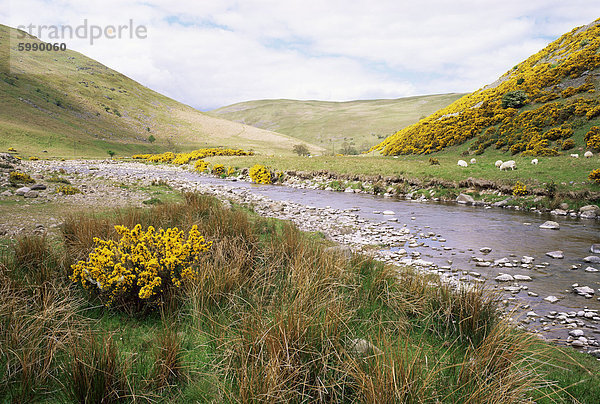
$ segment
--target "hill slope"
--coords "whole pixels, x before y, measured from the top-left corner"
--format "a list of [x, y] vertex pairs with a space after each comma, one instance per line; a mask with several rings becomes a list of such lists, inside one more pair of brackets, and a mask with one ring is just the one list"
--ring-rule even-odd
[[357, 148], [369, 148], [390, 134], [445, 106], [458, 99], [462, 94], [443, 94], [402, 98], [390, 100], [365, 100], [345, 102], [308, 101], [280, 99], [276, 100], [261, 100], [238, 103], [211, 111], [211, 115], [286, 134], [301, 140], [328, 148], [341, 145], [345, 138], [352, 141]]
[[598, 20], [591, 24], [574, 29], [515, 67], [499, 78], [496, 82], [462, 98], [413, 125], [399, 131], [380, 143], [376, 148], [387, 154], [431, 153], [475, 138], [470, 145], [470, 152], [481, 155], [489, 146], [514, 154], [521, 153], [527, 155], [555, 155], [575, 147], [582, 151], [587, 148], [585, 137], [591, 127], [600, 123], [600, 102], [596, 90], [600, 80], [600, 25]]
[[[149, 89], [121, 74], [79, 53], [67, 50], [63, 52], [16, 51], [16, 42], [41, 43], [37, 38], [29, 36], [16, 41], [17, 30], [0, 24], [0, 150], [5, 151], [9, 146], [27, 154], [37, 154], [44, 150], [48, 150], [48, 156], [77, 157], [107, 156], [106, 151], [111, 149], [121, 155], [143, 152], [171, 150], [181, 151], [202, 147], [222, 146], [249, 149], [271, 153], [289, 153], [296, 140], [287, 136], [209, 116]], [[150, 134], [157, 140], [153, 145], [148, 140]]]

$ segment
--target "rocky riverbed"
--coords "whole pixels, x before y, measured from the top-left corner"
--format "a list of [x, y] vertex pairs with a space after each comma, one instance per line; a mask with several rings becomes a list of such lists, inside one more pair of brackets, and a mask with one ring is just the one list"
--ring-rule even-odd
[[[148, 164], [110, 161], [42, 161], [22, 163], [22, 170], [28, 172], [42, 184], [49, 173], [61, 170], [73, 185], [81, 188], [82, 194], [68, 196], [70, 203], [95, 206], [139, 205], [151, 195], [138, 189], [153, 183], [168, 183], [173, 189], [211, 194], [222, 200], [251, 206], [261, 215], [293, 221], [303, 230], [321, 232], [329, 239], [358, 252], [365, 253], [392, 265], [410, 265], [419, 270], [437, 273], [448, 282], [464, 284], [486, 283], [491, 289], [499, 292], [507, 309], [518, 323], [546, 337], [600, 356], [596, 335], [600, 332], [600, 303], [597, 298], [599, 282], [594, 276], [600, 265], [596, 260], [600, 247], [587, 243], [587, 254], [573, 259], [572, 254], [582, 249], [581, 242], [569, 250], [549, 247], [560, 246], [560, 238], [577, 232], [567, 222], [555, 223], [560, 230], [552, 230], [554, 225], [531, 215], [519, 217], [521, 228], [518, 236], [531, 239], [538, 244], [553, 237], [559, 241], [550, 243], [548, 249], [529, 254], [526, 249], [511, 247], [510, 240], [497, 240], [493, 229], [453, 234], [452, 227], [443, 232], [440, 220], [431, 220], [432, 212], [441, 212], [442, 218], [458, 212], [463, 215], [459, 220], [480, 221], [482, 209], [457, 205], [435, 205], [406, 201], [401, 205], [389, 199], [345, 192], [336, 196], [331, 192], [310, 190], [311, 185], [301, 180], [289, 180], [294, 188], [275, 186], [255, 186], [244, 182], [244, 177], [222, 180], [191, 172], [187, 168]], [[37, 198], [28, 198], [38, 203], [55, 202], [68, 199], [52, 190], [52, 183], [38, 193]], [[11, 192], [1, 197], [26, 200], [25, 196], [17, 197]], [[569, 262], [567, 269], [556, 262]], [[585, 240], [594, 239], [588, 235]]]

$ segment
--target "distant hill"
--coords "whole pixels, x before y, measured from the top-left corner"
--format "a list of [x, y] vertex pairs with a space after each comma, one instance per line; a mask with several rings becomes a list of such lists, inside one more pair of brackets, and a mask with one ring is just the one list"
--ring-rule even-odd
[[[600, 78], [600, 19], [588, 25], [577, 28], [562, 36], [542, 50], [514, 67], [493, 83], [460, 99], [420, 121], [393, 134], [376, 147], [385, 154], [399, 154], [432, 153], [448, 147], [470, 141], [469, 149], [472, 154], [482, 154], [490, 147], [514, 154], [520, 153], [535, 156], [552, 156], [573, 149], [584, 151], [595, 141], [587, 134], [592, 126], [600, 124], [599, 82]], [[600, 134], [596, 144], [600, 149]]]
[[313, 143], [328, 149], [339, 148], [344, 141], [351, 143], [358, 149], [367, 149], [378, 143], [387, 136], [404, 127], [411, 124], [460, 98], [463, 94], [443, 94], [402, 98], [398, 99], [366, 100], [344, 102], [304, 101], [283, 99], [242, 102], [210, 111], [211, 115], [289, 135], [305, 142]]
[[[12, 147], [25, 154], [40, 154], [44, 149], [49, 153], [42, 156], [74, 157], [106, 157], [108, 148], [122, 156], [137, 153], [165, 151], [183, 151], [201, 147], [233, 147], [267, 153], [288, 154], [297, 141], [287, 136], [210, 116], [153, 91], [92, 59], [74, 51], [56, 52], [26, 51], [10, 53], [13, 63], [9, 66], [9, 45], [16, 49], [16, 42], [41, 43], [37, 38], [27, 35], [26, 39], [9, 41], [11, 35], [15, 40], [18, 30], [0, 24], [0, 152]], [[148, 139], [151, 135], [156, 139], [152, 145]], [[320, 148], [311, 146], [315, 152]]]

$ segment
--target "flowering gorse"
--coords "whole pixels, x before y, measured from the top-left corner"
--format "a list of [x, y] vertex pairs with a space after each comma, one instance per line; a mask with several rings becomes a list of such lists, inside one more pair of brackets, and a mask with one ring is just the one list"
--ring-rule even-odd
[[73, 272], [71, 280], [82, 285], [86, 289], [99, 296], [108, 307], [117, 302], [121, 304], [133, 304], [137, 307], [153, 307], [160, 303], [162, 296], [176, 288], [180, 288], [182, 283], [196, 279], [200, 257], [205, 252], [209, 250], [212, 242], [206, 242], [198, 230], [198, 226], [193, 226], [185, 239], [184, 232], [176, 228], [160, 229], [156, 230], [151, 225], [145, 232], [139, 224], [132, 229], [122, 226], [114, 226], [121, 237], [119, 241], [94, 239], [95, 248], [86, 261], [80, 261], [72, 266]]
[[251, 167], [249, 171], [249, 175], [252, 181], [256, 183], [268, 184], [272, 184], [272, 178], [271, 173], [264, 165], [257, 164]]

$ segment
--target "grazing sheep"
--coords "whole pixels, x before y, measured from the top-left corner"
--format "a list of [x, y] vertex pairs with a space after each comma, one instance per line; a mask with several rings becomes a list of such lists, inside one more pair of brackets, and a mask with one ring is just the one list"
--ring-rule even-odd
[[470, 160], [470, 164], [476, 164], [476, 160], [477, 159], [473, 158]]
[[516, 162], [512, 160], [510, 160], [501, 164], [500, 169], [501, 170], [507, 170], [510, 168], [511, 170], [515, 170], [516, 168]]
[[501, 168], [500, 167], [503, 163], [503, 161], [501, 160], [497, 160], [495, 163], [495, 167], [497, 168]]
[[538, 159], [536, 158], [534, 159], [532, 159], [531, 164], [533, 165], [537, 165], [538, 163]]
[[593, 154], [591, 151], [586, 151], [584, 154], [584, 157], [586, 158], [590, 158], [594, 155]]
[[468, 166], [467, 162], [463, 160], [459, 160], [457, 164], [458, 166], [462, 167], [466, 167]]
[[575, 158], [579, 158], [579, 154], [570, 154], [570, 157]]

